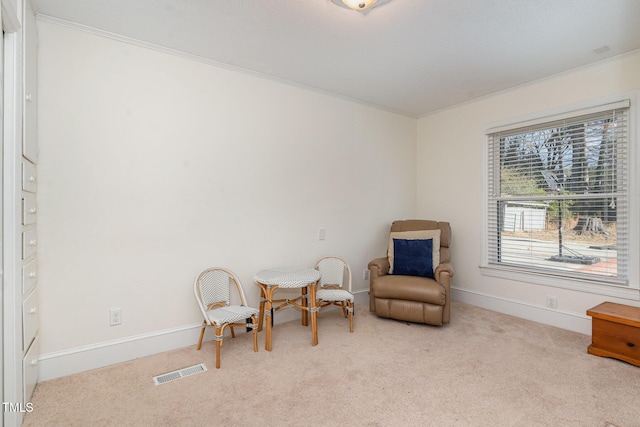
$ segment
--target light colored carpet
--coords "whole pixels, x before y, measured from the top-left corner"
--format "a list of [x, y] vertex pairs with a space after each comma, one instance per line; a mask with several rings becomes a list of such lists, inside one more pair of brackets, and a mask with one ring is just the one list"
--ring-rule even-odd
[[[587, 355], [590, 337], [459, 303], [453, 303], [451, 324], [444, 327], [433, 327], [378, 318], [361, 305], [356, 308], [355, 333], [349, 333], [347, 320], [337, 311], [322, 312], [319, 317], [319, 346], [311, 347], [311, 330], [300, 325], [299, 320], [275, 326], [272, 352], [264, 351], [264, 333], [259, 334], [260, 351], [254, 354], [250, 334], [240, 333], [236, 339], [226, 338], [222, 350], [222, 368], [216, 371], [213, 342], [207, 342], [199, 352], [193, 346], [38, 384], [32, 400], [34, 411], [25, 415], [24, 426], [245, 426], [254, 425], [277, 426], [295, 425], [342, 426], [596, 426], [640, 427], [640, 368], [616, 360]], [[206, 372], [156, 386], [151, 377], [204, 362], [208, 366]]]

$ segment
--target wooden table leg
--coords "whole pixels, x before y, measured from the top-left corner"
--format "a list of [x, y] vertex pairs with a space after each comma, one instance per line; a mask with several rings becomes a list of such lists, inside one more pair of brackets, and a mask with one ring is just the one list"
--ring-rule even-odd
[[310, 296], [311, 302], [310, 300], [309, 308], [311, 312], [311, 317], [312, 339], [312, 346], [316, 346], [318, 343], [317, 317], [316, 297], [316, 293], [317, 283], [309, 285], [310, 291]]
[[258, 328], [258, 332], [262, 331], [265, 312], [265, 295], [264, 288], [262, 284], [259, 284], [260, 290], [260, 300], [259, 311]]
[[301, 305], [306, 308], [301, 310], [301, 317], [302, 325], [304, 326], [308, 326], [308, 311], [306, 307], [308, 307], [307, 291], [307, 287], [303, 287], [302, 289], [301, 287], [301, 294], [302, 296], [301, 301]]
[[265, 351], [271, 351], [272, 349], [272, 296], [277, 286], [271, 287], [267, 286], [265, 292], [265, 298], [266, 300], [265, 305], [266, 315], [270, 317], [266, 321], [265, 344]]

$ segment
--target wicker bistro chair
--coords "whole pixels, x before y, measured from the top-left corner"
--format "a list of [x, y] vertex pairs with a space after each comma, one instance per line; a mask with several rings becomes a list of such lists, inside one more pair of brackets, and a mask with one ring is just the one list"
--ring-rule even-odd
[[335, 256], [326, 256], [319, 259], [313, 267], [321, 272], [321, 277], [316, 295], [317, 304], [320, 309], [333, 305], [341, 307], [345, 318], [349, 317], [350, 332], [354, 331], [353, 317], [354, 313], [354, 297], [351, 291], [351, 270], [347, 262], [342, 258]]
[[[225, 328], [229, 326], [232, 338], [235, 338], [234, 326], [246, 326], [247, 332], [253, 330], [254, 351], [258, 352], [257, 336], [258, 316], [259, 310], [247, 306], [243, 289], [239, 279], [233, 272], [223, 268], [210, 268], [201, 272], [194, 281], [194, 293], [204, 319], [202, 328], [196, 350], [200, 350], [206, 327], [212, 325], [215, 329], [216, 361], [216, 368], [220, 368], [220, 352]], [[240, 298], [240, 305], [231, 305], [230, 301], [233, 287]]]

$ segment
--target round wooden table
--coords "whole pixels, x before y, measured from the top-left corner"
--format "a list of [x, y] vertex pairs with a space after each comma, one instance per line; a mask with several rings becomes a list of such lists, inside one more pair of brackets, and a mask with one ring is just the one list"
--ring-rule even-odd
[[[318, 282], [321, 277], [321, 272], [312, 268], [293, 267], [295, 268], [278, 268], [261, 270], [254, 275], [255, 282], [261, 289], [260, 315], [258, 331], [262, 330], [263, 320], [265, 314], [271, 318], [266, 322], [265, 343], [265, 350], [272, 351], [272, 333], [273, 311], [291, 305], [301, 309], [302, 315], [302, 325], [308, 326], [307, 313], [311, 313], [312, 345], [318, 345], [317, 320], [316, 292]], [[301, 288], [301, 295], [293, 300], [286, 299], [274, 300], [273, 295], [275, 290], [280, 288], [288, 289], [293, 288]], [[307, 288], [309, 291], [308, 296], [311, 301], [307, 301]], [[274, 308], [274, 303], [282, 303]]]

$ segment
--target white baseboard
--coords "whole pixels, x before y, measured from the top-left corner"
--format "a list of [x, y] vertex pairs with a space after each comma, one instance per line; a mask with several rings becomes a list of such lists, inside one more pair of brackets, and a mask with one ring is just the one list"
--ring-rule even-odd
[[488, 309], [494, 311], [515, 316], [521, 318], [569, 330], [591, 336], [591, 318], [582, 314], [552, 309], [542, 306], [537, 306], [519, 301], [502, 298], [462, 289], [452, 288], [452, 300], [461, 302]]
[[163, 352], [196, 345], [202, 324], [194, 324], [172, 329], [153, 332], [95, 344], [87, 346], [78, 347], [62, 351], [43, 354], [39, 356], [39, 381], [44, 381], [139, 358]]
[[364, 290], [355, 291], [353, 292], [354, 296], [354, 304], [357, 305], [369, 305], [369, 289]]

